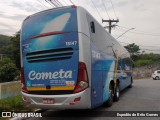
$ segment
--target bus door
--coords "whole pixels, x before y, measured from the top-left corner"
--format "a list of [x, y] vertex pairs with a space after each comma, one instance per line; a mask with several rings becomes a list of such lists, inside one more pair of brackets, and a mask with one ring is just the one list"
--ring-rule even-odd
[[120, 90], [123, 90], [126, 86], [126, 84], [127, 80], [126, 82], [127, 76], [127, 74], [125, 72], [124, 65], [121, 59], [118, 61], [118, 68], [117, 79], [119, 79], [120, 85], [119, 83]]

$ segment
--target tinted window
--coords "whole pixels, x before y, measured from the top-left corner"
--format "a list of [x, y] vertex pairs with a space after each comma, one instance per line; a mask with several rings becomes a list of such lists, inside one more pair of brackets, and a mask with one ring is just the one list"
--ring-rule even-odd
[[91, 32], [94, 33], [95, 33], [95, 26], [93, 20], [90, 24], [91, 28]]
[[28, 38], [32, 36], [35, 36], [39, 34], [47, 33], [57, 31], [65, 32], [76, 31], [78, 30], [77, 19], [77, 14], [76, 9], [70, 8], [66, 8], [68, 9], [53, 9], [46, 11], [38, 13], [30, 17], [24, 21], [22, 28], [22, 41], [27, 39]]

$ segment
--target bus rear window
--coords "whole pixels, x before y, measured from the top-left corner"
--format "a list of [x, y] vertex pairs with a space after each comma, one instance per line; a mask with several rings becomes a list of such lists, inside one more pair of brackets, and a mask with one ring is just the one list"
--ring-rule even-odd
[[77, 14], [76, 9], [71, 8], [68, 8], [64, 9], [53, 9], [46, 11], [38, 13], [30, 17], [24, 21], [22, 28], [22, 40], [25, 40], [30, 37], [35, 36], [39, 34], [47, 33], [52, 32], [59, 31], [64, 32], [77, 31]]

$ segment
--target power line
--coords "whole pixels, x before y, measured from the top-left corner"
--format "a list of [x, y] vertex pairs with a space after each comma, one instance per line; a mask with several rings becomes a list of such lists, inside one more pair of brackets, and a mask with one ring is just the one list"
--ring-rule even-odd
[[48, 0], [44, 0], [53, 7], [56, 7], [52, 5], [54, 4], [51, 4]]
[[114, 13], [117, 19], [118, 19], [118, 18], [115, 11], [114, 6], [112, 2], [112, 0], [110, 0]]
[[64, 2], [62, 3], [66, 3], [64, 4], [68, 6], [69, 5], [65, 0], [61, 0]]
[[73, 4], [74, 6], [74, 2], [72, 0], [68, 0]]
[[[146, 47], [160, 47], [160, 46], [149, 46], [139, 45], [137, 46]], [[129, 44], [133, 44], [132, 43], [120, 42], [119, 43]]]
[[[136, 33], [139, 34], [137, 33], [142, 34], [151, 35], [156, 36], [160, 36], [160, 33], [152, 33], [140, 30], [136, 30], [138, 29], [135, 30], [133, 30], [138, 32], [130, 32], [132, 33]], [[130, 29], [129, 28], [121, 26], [118, 25], [118, 27], [126, 29]]]
[[141, 48], [141, 50], [145, 50], [152, 51], [159, 51], [160, 53], [160, 49], [158, 50], [157, 48], [157, 50], [145, 49]]
[[42, 6], [43, 4], [43, 7], [49, 8], [41, 2], [42, 1], [37, 0], [41, 5]]
[[57, 0], [62, 7], [64, 5], [58, 0]]
[[52, 4], [56, 7], [59, 7], [59, 3], [58, 5], [57, 2], [54, 0], [54, 2], [51, 0], [49, 0], [51, 4]]
[[[140, 32], [129, 32], [129, 33], [142, 35], [144, 35], [155, 36], [159, 37], [160, 35], [159, 33], [159, 35], [157, 34], [146, 33]], [[118, 30], [122, 31], [123, 30], [117, 29]]]
[[[54, 0], [57, 4], [59, 6], [63, 6], [58, 0]], [[51, 0], [51, 1], [52, 1], [53, 0]]]
[[98, 9], [95, 5], [93, 1], [91, 0], [92, 3], [95, 8], [96, 8], [97, 12], [101, 19], [103, 19], [101, 15], [98, 10]]
[[103, 0], [101, 0], [106, 12], [109, 19], [110, 19], [109, 15], [107, 11], [107, 9]]
[[129, 29], [130, 28], [126, 27], [118, 25], [118, 27], [125, 28], [125, 29]]
[[131, 28], [129, 29], [116, 38], [117, 40], [119, 38], [131, 30], [135, 29], [136, 28]]

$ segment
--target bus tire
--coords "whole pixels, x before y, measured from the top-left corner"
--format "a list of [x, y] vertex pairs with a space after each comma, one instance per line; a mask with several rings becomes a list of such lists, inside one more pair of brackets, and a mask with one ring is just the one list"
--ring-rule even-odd
[[116, 86], [114, 95], [113, 99], [114, 101], [118, 101], [120, 96], [119, 84], [116, 85], [118, 86]]
[[113, 95], [114, 97], [113, 91], [113, 87], [110, 83], [109, 90], [109, 98], [106, 102], [105, 104], [107, 107], [111, 107], [113, 103]]

